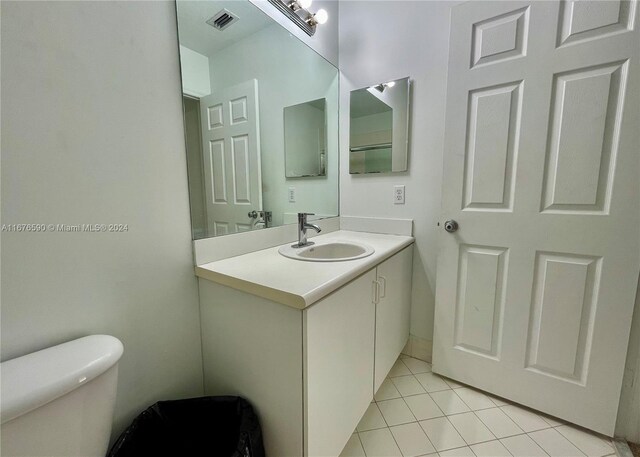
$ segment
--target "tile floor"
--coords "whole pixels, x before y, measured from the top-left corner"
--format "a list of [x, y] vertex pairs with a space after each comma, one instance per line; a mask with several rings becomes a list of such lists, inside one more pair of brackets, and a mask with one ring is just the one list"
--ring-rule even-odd
[[419, 456], [462, 457], [601, 457], [615, 455], [614, 447], [609, 440], [568, 425], [560, 421], [515, 405], [432, 373], [430, 364], [407, 356], [401, 355], [377, 393], [340, 457], [415, 457]]

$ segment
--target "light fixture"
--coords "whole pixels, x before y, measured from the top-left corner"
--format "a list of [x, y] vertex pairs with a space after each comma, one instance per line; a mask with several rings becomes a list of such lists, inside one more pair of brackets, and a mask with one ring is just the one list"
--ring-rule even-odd
[[313, 26], [317, 24], [321, 25], [326, 23], [328, 19], [328, 13], [323, 9], [319, 9], [316, 13], [312, 15], [310, 14], [307, 19], [306, 22]]
[[381, 83], [374, 86], [370, 86], [369, 89], [374, 89], [382, 93], [383, 92], [388, 88], [391, 88], [395, 86], [395, 81], [389, 81], [391, 82]]
[[312, 0], [292, 0], [287, 3], [287, 7], [291, 9], [294, 13], [295, 12], [301, 9], [306, 9], [312, 4]]
[[269, 0], [269, 2], [287, 16], [306, 33], [310, 36], [314, 35], [317, 25], [326, 23], [328, 19], [328, 14], [326, 10], [320, 9], [314, 14], [308, 11], [308, 9], [311, 5], [313, 0]]

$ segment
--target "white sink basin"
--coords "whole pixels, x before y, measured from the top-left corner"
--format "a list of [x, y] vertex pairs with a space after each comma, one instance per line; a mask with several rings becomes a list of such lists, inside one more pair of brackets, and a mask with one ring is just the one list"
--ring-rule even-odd
[[320, 262], [332, 262], [353, 260], [363, 258], [373, 254], [376, 251], [372, 247], [364, 244], [351, 241], [334, 240], [336, 241], [329, 241], [298, 248], [288, 245], [279, 248], [279, 253], [283, 256], [297, 260]]

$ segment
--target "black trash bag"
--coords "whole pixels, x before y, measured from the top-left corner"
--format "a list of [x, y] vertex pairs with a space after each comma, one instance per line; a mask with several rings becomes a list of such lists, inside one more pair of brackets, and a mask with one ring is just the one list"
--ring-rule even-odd
[[226, 396], [203, 397], [181, 400], [158, 402], [140, 414], [120, 436], [109, 452], [108, 457], [181, 456], [196, 457], [200, 456], [223, 457], [265, 457], [261, 429], [258, 418], [249, 402], [240, 397]]

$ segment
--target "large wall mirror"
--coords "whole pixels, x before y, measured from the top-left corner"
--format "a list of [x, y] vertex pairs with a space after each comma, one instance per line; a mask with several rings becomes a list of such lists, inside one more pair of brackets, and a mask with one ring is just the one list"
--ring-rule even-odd
[[409, 77], [378, 84], [352, 91], [350, 95], [350, 174], [402, 172], [407, 170], [408, 162], [409, 117], [410, 99], [410, 82]]
[[177, 9], [192, 227], [194, 239], [223, 235], [294, 223], [298, 212], [313, 212], [318, 218], [338, 216], [338, 69], [287, 31], [247, 0], [216, 1], [212, 0], [177, 0]]

